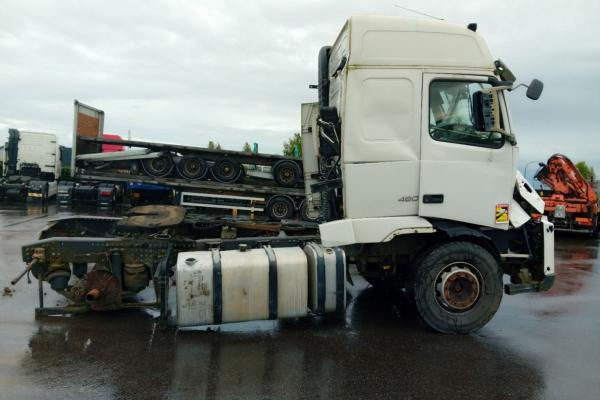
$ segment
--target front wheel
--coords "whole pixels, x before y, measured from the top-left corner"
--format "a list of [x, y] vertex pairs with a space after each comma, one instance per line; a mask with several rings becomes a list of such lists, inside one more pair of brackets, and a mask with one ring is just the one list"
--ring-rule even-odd
[[476, 244], [465, 242], [450, 242], [435, 248], [415, 260], [415, 274], [410, 290], [420, 317], [433, 329], [442, 333], [457, 334], [466, 334], [480, 329], [494, 316], [499, 306], [503, 292], [502, 274], [495, 258], [484, 248]]

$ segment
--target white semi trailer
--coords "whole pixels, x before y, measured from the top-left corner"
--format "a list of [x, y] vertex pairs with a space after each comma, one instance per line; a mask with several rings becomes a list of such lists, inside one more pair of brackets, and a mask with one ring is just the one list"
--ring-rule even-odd
[[[133, 307], [159, 307], [163, 321], [179, 327], [306, 315], [309, 309], [315, 313], [342, 312], [346, 304], [345, 284], [350, 264], [372, 284], [405, 292], [414, 302], [421, 318], [433, 329], [447, 333], [469, 333], [485, 325], [498, 309], [502, 295], [549, 290], [554, 280], [554, 226], [543, 217], [532, 220], [531, 213], [541, 214], [545, 204], [516, 169], [518, 148], [507, 105], [508, 92], [520, 86], [504, 63], [494, 60], [474, 24], [465, 27], [440, 21], [371, 16], [349, 18], [333, 45], [322, 48], [319, 54], [318, 103], [302, 104], [303, 168], [308, 214], [319, 222], [319, 233], [281, 226], [279, 232], [262, 225], [225, 226], [211, 237], [208, 229], [178, 207], [135, 209], [126, 219], [72, 218], [56, 221], [41, 234], [38, 242], [23, 246], [23, 259], [39, 281], [40, 301], [39, 315]], [[71, 307], [43, 308], [43, 280], [72, 301]], [[152, 281], [158, 298], [155, 304], [123, 303]], [[527, 96], [535, 100], [540, 96], [543, 84], [535, 79], [528, 87]], [[73, 275], [79, 279], [69, 284]]]

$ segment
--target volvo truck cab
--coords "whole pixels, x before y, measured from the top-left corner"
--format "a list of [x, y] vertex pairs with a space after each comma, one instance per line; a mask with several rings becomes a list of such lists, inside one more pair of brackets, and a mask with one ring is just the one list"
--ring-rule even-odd
[[[320, 235], [324, 246], [343, 246], [350, 263], [372, 284], [402, 290], [415, 302], [420, 315], [428, 325], [441, 332], [466, 333], [482, 327], [496, 312], [504, 290], [507, 294], [547, 290], [554, 280], [553, 227], [544, 217], [533, 219], [529, 215], [542, 211], [545, 205], [527, 181], [517, 172], [518, 141], [512, 126], [507, 99], [518, 86], [512, 73], [501, 60], [494, 60], [475, 25], [461, 26], [441, 21], [375, 16], [357, 16], [348, 20], [332, 46], [323, 47], [319, 53], [318, 102], [302, 105], [303, 159], [309, 215], [320, 220]], [[528, 87], [527, 96], [537, 100], [544, 85], [535, 79]], [[510, 282], [503, 286], [503, 275], [508, 275]]]

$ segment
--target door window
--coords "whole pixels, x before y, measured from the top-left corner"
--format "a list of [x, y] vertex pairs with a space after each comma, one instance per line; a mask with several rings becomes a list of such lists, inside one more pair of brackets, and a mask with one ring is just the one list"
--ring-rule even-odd
[[475, 127], [472, 104], [473, 94], [479, 90], [491, 88], [490, 84], [482, 82], [444, 81], [431, 81], [429, 93], [429, 134], [435, 140], [454, 143], [493, 148], [501, 148], [504, 143], [504, 136], [498, 132], [487, 132], [477, 131]]

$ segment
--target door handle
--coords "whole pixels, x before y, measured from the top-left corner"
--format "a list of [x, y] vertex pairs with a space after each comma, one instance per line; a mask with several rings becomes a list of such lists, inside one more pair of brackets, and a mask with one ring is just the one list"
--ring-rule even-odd
[[442, 194], [426, 194], [424, 195], [423, 196], [423, 203], [426, 204], [439, 204], [443, 203], [444, 199], [444, 195]]

